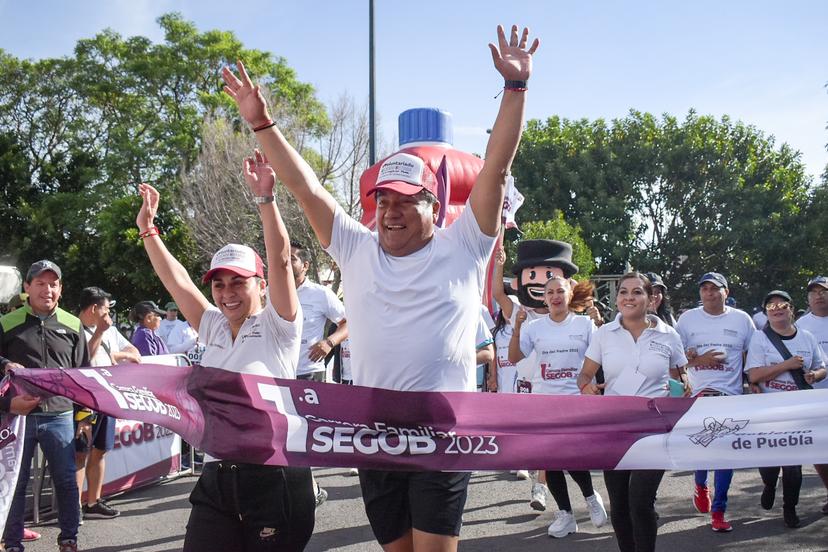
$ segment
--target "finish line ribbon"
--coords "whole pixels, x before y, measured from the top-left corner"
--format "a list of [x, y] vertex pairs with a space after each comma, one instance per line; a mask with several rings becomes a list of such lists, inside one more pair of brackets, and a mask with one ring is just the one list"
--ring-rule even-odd
[[504, 470], [513, 468], [583, 470], [608, 469], [661, 469], [684, 470], [828, 463], [828, 389], [727, 397], [665, 398], [499, 394], [450, 392], [408, 392], [264, 377], [199, 366], [182, 367], [136, 364], [105, 368], [12, 370], [12, 385], [20, 392], [64, 395], [79, 404], [117, 417], [148, 422], [170, 428], [191, 444], [217, 458], [243, 462], [279, 465], [441, 470]]

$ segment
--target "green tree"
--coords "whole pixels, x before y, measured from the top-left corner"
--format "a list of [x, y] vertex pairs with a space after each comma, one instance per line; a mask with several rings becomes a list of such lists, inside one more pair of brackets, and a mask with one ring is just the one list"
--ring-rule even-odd
[[583, 237], [581, 228], [577, 225], [573, 226], [566, 222], [562, 212], [555, 210], [550, 220], [528, 222], [521, 225], [521, 235], [512, 240], [507, 263], [510, 267], [514, 262], [517, 243], [524, 240], [539, 239], [559, 240], [571, 244], [573, 249], [572, 261], [579, 267], [579, 271], [575, 279], [588, 279], [593, 273], [595, 266], [594, 258], [590, 249]]

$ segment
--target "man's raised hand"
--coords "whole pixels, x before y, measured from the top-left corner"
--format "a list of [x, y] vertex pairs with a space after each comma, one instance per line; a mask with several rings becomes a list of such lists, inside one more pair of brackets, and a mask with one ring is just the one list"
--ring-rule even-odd
[[512, 25], [509, 41], [507, 42], [504, 29], [500, 24], [497, 28], [498, 47], [490, 42], [489, 46], [495, 66], [505, 80], [528, 80], [532, 70], [532, 56], [539, 46], [539, 41], [536, 37], [527, 51], [526, 47], [529, 35], [529, 28], [524, 28], [519, 38], [518, 29], [516, 25]]
[[253, 84], [241, 60], [237, 60], [237, 65], [239, 72], [238, 78], [229, 67], [225, 66], [222, 71], [222, 77], [225, 83], [224, 90], [228, 95], [236, 101], [240, 114], [248, 124], [255, 128], [270, 122], [270, 118], [265, 100], [259, 86]]

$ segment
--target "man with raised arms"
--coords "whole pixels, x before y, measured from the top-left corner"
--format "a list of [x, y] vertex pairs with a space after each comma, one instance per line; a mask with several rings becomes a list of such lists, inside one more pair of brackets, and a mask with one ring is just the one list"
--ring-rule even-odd
[[[498, 45], [489, 44], [495, 67], [505, 80], [500, 108], [487, 146], [486, 157], [463, 214], [447, 229], [434, 228], [440, 206], [436, 196], [436, 175], [420, 157], [405, 153], [394, 154], [382, 164], [375, 187], [370, 193], [377, 193], [376, 234], [351, 219], [319, 183], [309, 164], [291, 147], [270, 118], [264, 99], [239, 62], [239, 79], [226, 67], [224, 71], [225, 91], [236, 100], [242, 117], [251, 125], [260, 144], [284, 183], [300, 204], [321, 243], [342, 269], [351, 346], [354, 384], [390, 389], [420, 391], [473, 391], [475, 383], [475, 332], [486, 263], [499, 231], [506, 176], [520, 140], [527, 84], [538, 39], [527, 46], [529, 31], [513, 26], [509, 37], [498, 27]], [[456, 550], [469, 478], [469, 473], [360, 471], [360, 481], [367, 513], [376, 538], [386, 551], [431, 550]]]

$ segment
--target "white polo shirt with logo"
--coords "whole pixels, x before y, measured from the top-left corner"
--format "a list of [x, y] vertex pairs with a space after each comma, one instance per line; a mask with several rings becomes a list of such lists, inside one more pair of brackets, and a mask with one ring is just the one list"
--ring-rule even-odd
[[[826, 366], [822, 350], [813, 334], [806, 330], [799, 328], [794, 336], [781, 336], [782, 342], [793, 356], [801, 356], [803, 360], [803, 372], [817, 370]], [[745, 365], [745, 373], [756, 367], [765, 367], [781, 363], [784, 359], [763, 331], [756, 331], [751, 341]], [[794, 391], [799, 389], [790, 371], [785, 371], [770, 380], [761, 382], [759, 384], [763, 392], [773, 392]]]
[[327, 321], [329, 320], [337, 324], [345, 318], [344, 306], [330, 288], [305, 279], [303, 283], [296, 289], [303, 312], [303, 326], [297, 375], [304, 375], [312, 373], [325, 371], [324, 358], [318, 361], [311, 361], [308, 357], [308, 350], [315, 344], [323, 339]]
[[302, 314], [300, 306], [293, 322], [283, 319], [268, 301], [262, 311], [249, 317], [243, 324], [234, 341], [228, 321], [218, 308], [210, 307], [203, 313], [199, 327], [199, 336], [205, 347], [201, 361], [201, 365], [239, 373], [290, 379], [295, 379], [302, 324]]
[[447, 229], [435, 228], [434, 236], [423, 248], [407, 256], [395, 257], [385, 252], [380, 246], [377, 233], [372, 232], [350, 217], [338, 205], [334, 218], [331, 244], [327, 249], [342, 271], [351, 348], [354, 384], [387, 389], [421, 391], [475, 391], [475, 342], [486, 264], [496, 239], [481, 232], [468, 202], [461, 215]]
[[[828, 316], [822, 317], [817, 316], [809, 312], [796, 321], [796, 327], [809, 331], [815, 337], [821, 348], [823, 353], [823, 357], [828, 363], [828, 332]], [[828, 389], [828, 378], [813, 384], [814, 388]]]
[[603, 367], [606, 386], [604, 395], [614, 395], [656, 397], [666, 397], [669, 393], [668, 387], [670, 376], [670, 369], [685, 366], [687, 362], [680, 337], [677, 332], [654, 315], [648, 315], [651, 326], [645, 329], [635, 342], [630, 332], [621, 325], [621, 317], [600, 327], [594, 335], [584, 355]]
[[708, 388], [728, 395], [738, 395], [742, 393], [743, 355], [747, 350], [755, 329], [753, 321], [748, 314], [741, 310], [725, 306], [722, 315], [712, 315], [704, 311], [702, 306], [687, 311], [681, 315], [676, 327], [685, 349], [695, 349], [699, 356], [709, 351], [720, 351], [726, 354], [726, 358], [719, 364], [707, 366], [687, 366], [687, 373], [693, 394], [696, 395]]
[[577, 379], [583, 366], [584, 356], [596, 328], [590, 317], [570, 314], [561, 322], [555, 322], [547, 315], [542, 318], [526, 323], [521, 327], [520, 344], [521, 351], [526, 357], [533, 352], [537, 355], [537, 369], [531, 380], [533, 393], [571, 395], [579, 394]]

